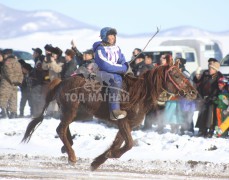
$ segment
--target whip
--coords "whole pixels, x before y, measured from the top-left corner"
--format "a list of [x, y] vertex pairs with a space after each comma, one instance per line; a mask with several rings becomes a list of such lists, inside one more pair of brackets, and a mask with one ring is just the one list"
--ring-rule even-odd
[[[144, 51], [150, 42], [159, 32], [159, 28], [157, 26], [157, 30], [149, 40], [145, 46], [142, 50], [142, 52]], [[129, 65], [130, 64], [142, 53], [140, 53], [138, 54], [134, 57], [134, 58], [129, 61]]]

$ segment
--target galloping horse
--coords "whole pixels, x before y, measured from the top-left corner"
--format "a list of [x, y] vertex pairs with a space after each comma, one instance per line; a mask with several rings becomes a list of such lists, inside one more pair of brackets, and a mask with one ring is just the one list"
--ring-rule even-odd
[[[91, 164], [91, 170], [95, 170], [109, 158], [118, 158], [133, 147], [133, 140], [131, 134], [132, 129], [141, 124], [147, 111], [155, 107], [159, 99], [161, 94], [178, 94], [189, 99], [195, 99], [197, 96], [197, 92], [195, 89], [180, 71], [176, 65], [171, 66], [158, 66], [146, 72], [137, 78], [127, 75], [123, 79], [123, 87], [121, 90], [119, 100], [121, 103], [121, 109], [126, 110], [128, 115], [124, 118], [116, 121], [109, 119], [109, 112], [108, 99], [105, 95], [107, 86], [93, 80], [93, 78], [87, 79], [79, 75], [72, 77], [62, 81], [60, 79], [56, 79], [51, 82], [46, 97], [46, 103], [40, 116], [33, 119], [28, 125], [22, 141], [27, 142], [29, 141], [35, 129], [43, 120], [43, 115], [48, 106], [51, 101], [56, 100], [60, 108], [61, 114], [60, 123], [56, 130], [64, 145], [61, 152], [66, 151], [68, 155], [68, 159], [70, 163], [76, 163], [76, 158], [74, 150], [72, 148], [73, 143], [69, 127], [77, 113], [78, 108], [80, 104], [96, 117], [108, 121], [117, 125], [118, 131], [113, 143], [109, 149], [94, 159], [94, 160]], [[90, 83], [93, 87], [89, 88]]]

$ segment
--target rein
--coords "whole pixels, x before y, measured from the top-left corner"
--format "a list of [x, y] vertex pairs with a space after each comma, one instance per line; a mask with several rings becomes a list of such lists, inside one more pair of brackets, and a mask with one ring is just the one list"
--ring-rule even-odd
[[[169, 73], [172, 69], [176, 67], [177, 66], [171, 66], [165, 73], [165, 83], [168, 77], [169, 79], [172, 83], [178, 90], [178, 94], [180, 95], [184, 95], [187, 94], [182, 87], [183, 86], [178, 85], [171, 77], [171, 75]], [[183, 92], [183, 94], [180, 94], [180, 92]], [[182, 85], [184, 82], [185, 84], [185, 80], [183, 83], [180, 84]], [[188, 81], [187, 78], [186, 81]], [[172, 94], [171, 92], [170, 94]]]

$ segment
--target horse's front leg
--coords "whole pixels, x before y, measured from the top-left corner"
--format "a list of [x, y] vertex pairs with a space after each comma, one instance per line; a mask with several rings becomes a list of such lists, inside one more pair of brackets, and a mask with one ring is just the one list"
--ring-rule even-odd
[[57, 128], [57, 132], [64, 145], [62, 148], [64, 147], [64, 149], [67, 153], [68, 154], [68, 158], [69, 162], [74, 163], [76, 163], [76, 158], [75, 153], [71, 146], [73, 145], [71, 144], [73, 143], [69, 142], [67, 133], [68, 131], [69, 124], [63, 123], [61, 122]]
[[132, 136], [131, 133], [132, 130], [129, 123], [127, 119], [122, 119], [124, 120], [119, 120], [118, 124], [119, 130], [119, 131], [121, 134], [121, 136], [125, 142], [124, 146], [118, 149], [117, 148], [113, 149], [109, 149], [111, 150], [107, 152], [106, 157], [109, 158], [119, 158], [126, 152], [132, 148], [134, 143], [133, 142]]
[[93, 162], [91, 164], [91, 170], [93, 171], [95, 170], [108, 159], [108, 153], [109, 155], [111, 151], [115, 151], [115, 149], [119, 149], [121, 146], [124, 140], [123, 139], [121, 135], [120, 131], [119, 131], [116, 136], [114, 141], [113, 142], [112, 146], [102, 154], [95, 158]]

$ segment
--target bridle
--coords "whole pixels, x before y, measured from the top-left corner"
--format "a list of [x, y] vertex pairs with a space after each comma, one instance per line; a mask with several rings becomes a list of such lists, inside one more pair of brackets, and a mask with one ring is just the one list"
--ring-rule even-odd
[[[187, 78], [183, 78], [180, 84], [176, 83], [172, 78], [169, 72], [173, 70], [172, 69], [176, 68], [176, 66], [172, 65], [174, 66], [172, 66], [166, 71], [165, 72], [165, 80], [164, 78], [165, 83], [165, 85], [168, 78], [177, 89], [178, 91], [177, 95], [178, 95], [183, 96], [187, 94], [188, 93], [184, 90], [185, 86], [185, 85], [188, 81], [188, 79]], [[163, 90], [168, 92], [168, 94], [172, 94], [176, 95], [177, 94], [172, 93], [167, 90], [163, 89]]]
[[165, 72], [164, 84], [166, 84], [167, 80], [169, 79], [176, 88], [178, 91], [178, 93], [177, 94], [170, 92], [169, 92], [168, 88], [164, 89], [162, 86], [162, 92], [159, 96], [157, 100], [157, 104], [160, 105], [164, 105], [165, 102], [169, 100], [173, 97], [180, 95], [181, 96], [185, 96], [187, 94], [184, 89], [184, 87], [185, 83], [189, 80], [187, 79], [183, 80], [182, 83], [179, 84], [174, 81], [171, 76], [169, 72], [173, 70], [176, 66], [172, 65], [174, 66], [172, 66], [167, 70]]

